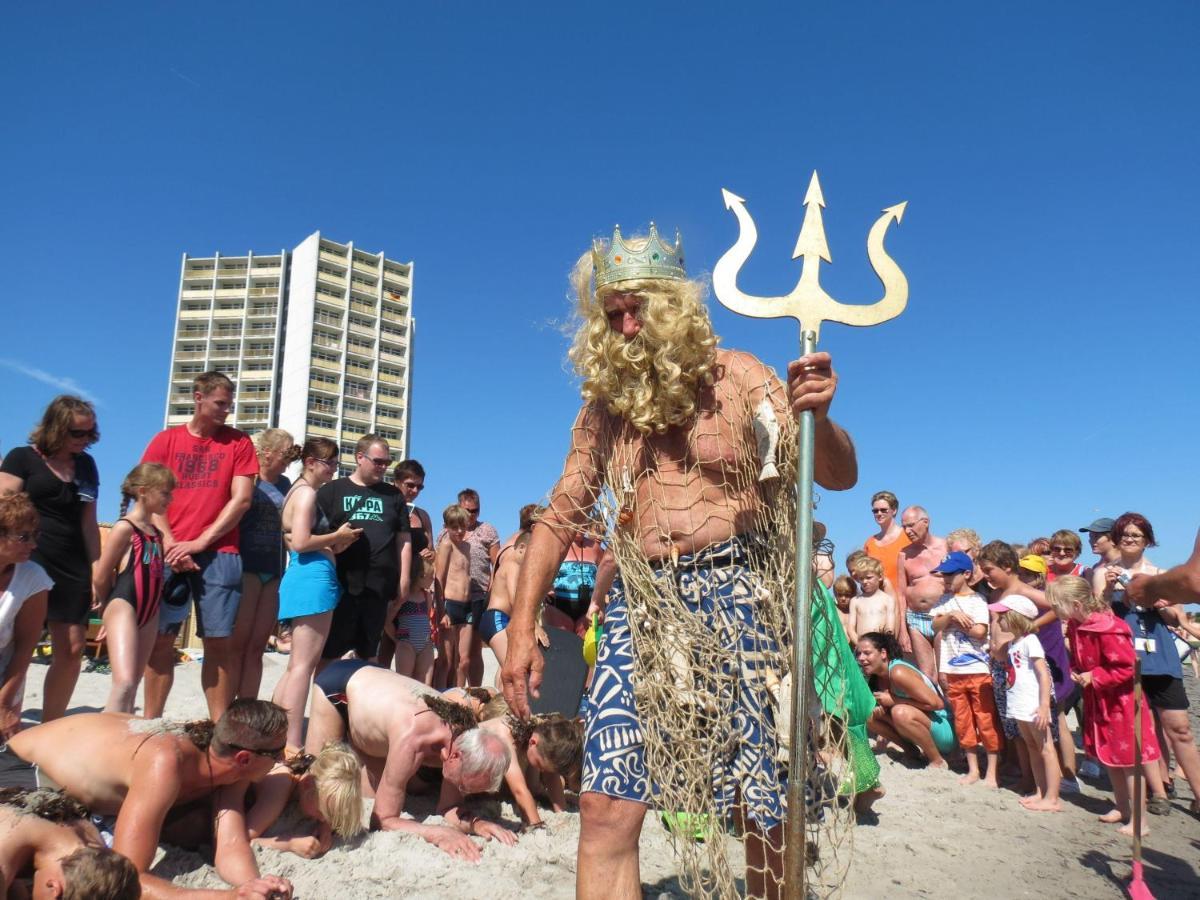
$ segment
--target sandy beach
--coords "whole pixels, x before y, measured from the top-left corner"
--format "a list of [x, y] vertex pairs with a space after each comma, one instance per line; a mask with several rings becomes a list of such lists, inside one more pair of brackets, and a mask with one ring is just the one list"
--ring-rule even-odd
[[[958, 900], [967, 891], [989, 897], [1113, 898], [1122, 896], [1130, 874], [1130, 842], [1095, 817], [1109, 808], [1106, 785], [1081, 782], [1082, 794], [1065, 797], [1063, 814], [1031, 814], [1020, 808], [1012, 791], [958, 786], [957, 774], [912, 768], [886, 756], [881, 760], [886, 797], [877, 804], [878, 824], [860, 824], [855, 830], [851, 869], [842, 897], [863, 898], [891, 895]], [[579, 822], [577, 813], [546, 814], [550, 829], [523, 836], [515, 848], [488, 844], [479, 865], [456, 862], [419, 839], [392, 833], [372, 833], [350, 844], [340, 842], [322, 859], [311, 860], [267, 850], [257, 850], [261, 871], [290, 878], [302, 900], [411, 897], [562, 898], [573, 896]], [[1152, 832], [1144, 844], [1145, 878], [1158, 898], [1200, 897], [1200, 819], [1186, 812], [1192, 795], [1181, 779], [1170, 817], [1148, 817]], [[648, 897], [682, 897], [668, 837], [656, 815], [648, 815], [641, 839], [642, 879]], [[221, 887], [223, 883], [202, 855], [171, 848], [157, 859], [154, 872], [188, 886]], [[194, 718], [204, 710], [197, 662], [180, 663], [167, 711], [171, 717]], [[73, 699], [71, 711], [95, 711], [103, 707], [108, 688], [108, 675], [84, 671]], [[30, 667], [25, 704], [27, 721], [37, 720], [45, 665]], [[268, 696], [287, 659], [271, 652], [265, 658], [263, 696]], [[1194, 732], [1200, 734], [1200, 685], [1185, 666]], [[409, 807], [415, 814], [431, 807], [431, 800], [415, 797]], [[513, 823], [520, 820], [506, 804], [504, 816]]]

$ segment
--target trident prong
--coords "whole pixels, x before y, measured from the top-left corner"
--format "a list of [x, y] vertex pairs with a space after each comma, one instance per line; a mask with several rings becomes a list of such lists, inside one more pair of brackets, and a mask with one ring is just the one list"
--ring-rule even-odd
[[[824, 200], [815, 170], [804, 199], [806, 213], [792, 258], [804, 259], [797, 287], [783, 297], [754, 297], [738, 290], [735, 280], [757, 242], [757, 230], [742, 198], [723, 188], [725, 207], [733, 211], [739, 223], [739, 238], [720, 259], [713, 270], [713, 290], [721, 303], [736, 313], [757, 318], [793, 317], [801, 324], [801, 356], [815, 352], [822, 322], [829, 321], [863, 327], [882, 323], [902, 313], [908, 301], [908, 282], [901, 270], [883, 248], [884, 236], [893, 219], [899, 224], [907, 203], [888, 207], [870, 229], [867, 240], [868, 259], [884, 287], [884, 296], [872, 305], [843, 304], [833, 299], [819, 284], [819, 262], [832, 262], [821, 217]], [[811, 599], [813, 595], [813, 475], [815, 424], [811, 410], [799, 416], [796, 481], [797, 516], [796, 539], [796, 592], [793, 614], [790, 759], [784, 862], [784, 891], [789, 900], [807, 899], [807, 818], [804, 791], [808, 778], [808, 732], [811, 700], [816, 698], [811, 686]]]
[[760, 318], [791, 317], [797, 319], [803, 330], [813, 332], [815, 340], [819, 340], [821, 323], [828, 321], [862, 327], [879, 324], [900, 314], [908, 302], [908, 283], [906, 277], [884, 248], [884, 236], [892, 221], [901, 222], [907, 202], [886, 208], [870, 230], [867, 240], [868, 259], [884, 287], [884, 296], [874, 304], [846, 304], [834, 300], [819, 284], [820, 261], [831, 262], [821, 211], [825, 204], [815, 170], [804, 200], [806, 211], [793, 256], [804, 260], [797, 286], [788, 295], [779, 297], [756, 297], [745, 294], [737, 288], [737, 277], [757, 242], [757, 230], [742, 198], [723, 188], [722, 193], [726, 208], [732, 210], [739, 224], [738, 240], [719, 260], [713, 270], [713, 287], [718, 300], [729, 309], [743, 315]]

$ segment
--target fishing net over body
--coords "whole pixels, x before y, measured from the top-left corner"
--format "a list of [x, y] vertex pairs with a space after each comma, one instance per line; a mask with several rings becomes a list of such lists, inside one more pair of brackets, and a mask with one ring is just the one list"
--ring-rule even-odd
[[[736, 833], [732, 806], [740, 804], [748, 818], [768, 828], [769, 839], [782, 843], [782, 820], [787, 766], [786, 729], [778, 723], [787, 713], [795, 578], [796, 499], [794, 485], [797, 430], [782, 385], [772, 372], [748, 354], [720, 352], [713, 386], [700, 389], [700, 409], [687, 425], [648, 435], [594, 402], [585, 406], [576, 423], [565, 471], [541, 522], [569, 531], [588, 521], [606, 535], [621, 574], [611, 602], [624, 610], [633, 669], [630, 681], [639, 730], [655, 807], [706, 823], [707, 840], [673, 831], [684, 889], [701, 896], [736, 896], [740, 891], [725, 837]], [[838, 687], [815, 684], [827, 711], [813, 718], [810, 736], [808, 835], [815, 852], [815, 881], [833, 888], [843, 880], [853, 813], [839, 799], [839, 785], [847, 777], [845, 729], [837, 727]], [[841, 627], [814, 615], [814, 634], [832, 640]], [[600, 666], [591, 694], [594, 703], [611, 687]], [[605, 642], [620, 641], [624, 623], [614, 632], [606, 621]], [[628, 739], [614, 730], [613, 747]]]

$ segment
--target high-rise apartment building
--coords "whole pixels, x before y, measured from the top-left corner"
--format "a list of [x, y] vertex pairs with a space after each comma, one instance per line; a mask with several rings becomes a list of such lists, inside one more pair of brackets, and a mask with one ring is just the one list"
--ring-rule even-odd
[[251, 434], [273, 426], [285, 428], [301, 443], [306, 436], [324, 436], [339, 442], [343, 470], [354, 465], [353, 446], [361, 436], [372, 431], [388, 439], [395, 460], [406, 457], [409, 444], [409, 400], [413, 319], [411, 313], [412, 265], [323, 238], [318, 231], [290, 251], [261, 255], [191, 257], [184, 253], [165, 419], [167, 427], [186, 422], [192, 413], [192, 379], [200, 372], [217, 369], [229, 375], [237, 385], [236, 406], [229, 424]]

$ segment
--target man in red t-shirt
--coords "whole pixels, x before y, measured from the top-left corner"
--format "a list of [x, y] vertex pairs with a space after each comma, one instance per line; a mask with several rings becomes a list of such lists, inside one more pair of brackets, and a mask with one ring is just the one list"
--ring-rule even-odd
[[242, 590], [242, 571], [237, 524], [249, 507], [259, 466], [253, 442], [242, 432], [224, 425], [233, 405], [234, 383], [221, 372], [205, 372], [194, 381], [195, 410], [189, 423], [157, 433], [146, 449], [142, 462], [157, 462], [170, 468], [177, 481], [166, 515], [153, 518], [163, 537], [166, 562], [172, 572], [165, 583], [159, 617], [159, 633], [145, 672], [145, 717], [161, 717], [174, 677], [174, 643], [193, 599], [204, 650], [201, 678], [211, 719], [218, 721], [234, 696], [230, 673], [231, 640]]

